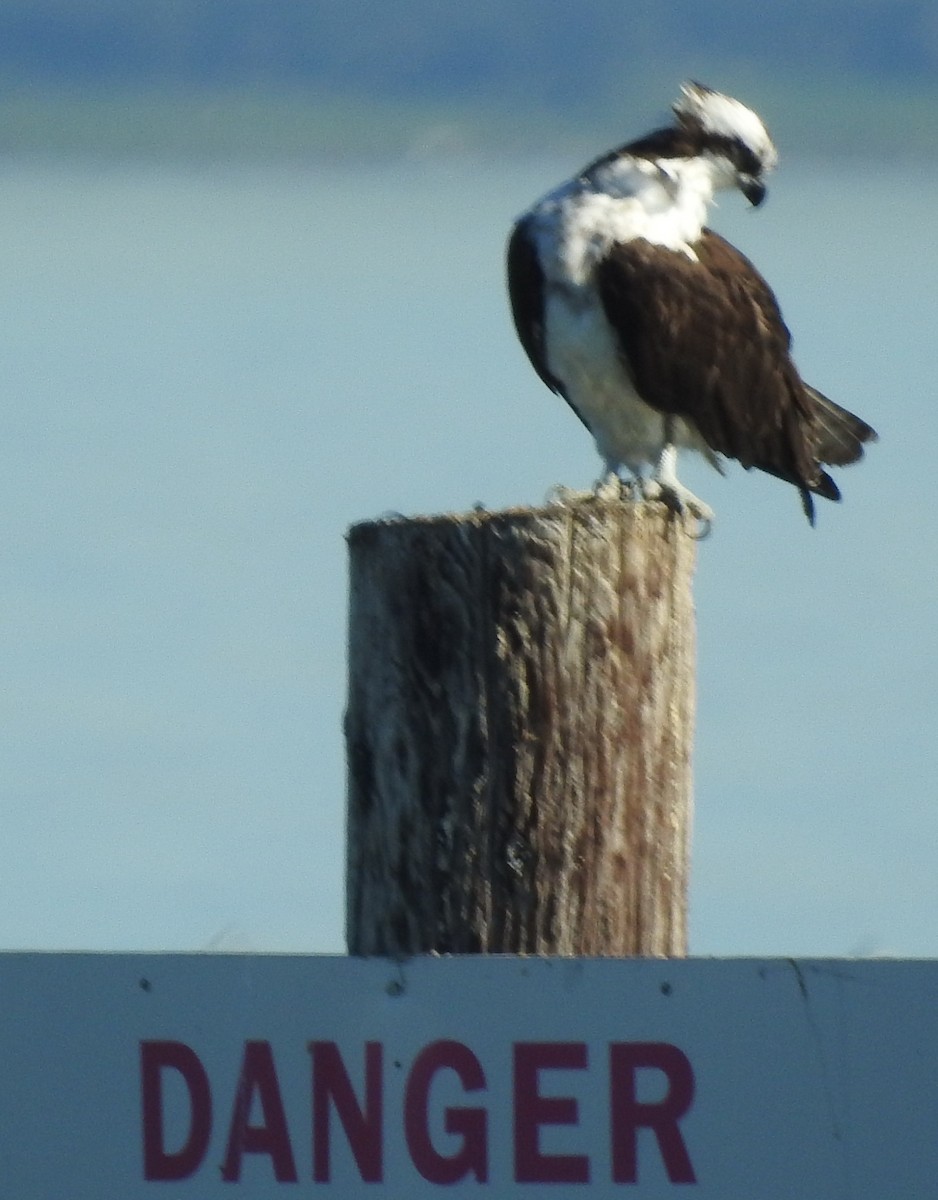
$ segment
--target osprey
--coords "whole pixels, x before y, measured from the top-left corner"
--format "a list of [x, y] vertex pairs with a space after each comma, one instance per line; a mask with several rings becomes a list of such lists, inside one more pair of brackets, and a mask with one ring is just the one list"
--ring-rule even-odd
[[680, 448], [699, 450], [718, 470], [724, 455], [796, 485], [808, 520], [814, 524], [813, 494], [839, 501], [841, 493], [824, 467], [858, 461], [875, 430], [802, 380], [790, 354], [791, 339], [772, 289], [744, 255], [704, 223], [716, 191], [737, 187], [754, 207], [766, 197], [765, 176], [777, 163], [777, 152], [761, 119], [741, 102], [696, 83], [686, 83], [673, 109], [676, 122], [604, 155], [535, 204], [515, 224], [508, 246], [508, 288], [518, 336], [540, 378], [571, 405], [593, 436], [608, 473], [618, 478], [624, 466], [634, 476], [641, 493], [710, 522], [713, 512], [678, 481], [675, 469]]

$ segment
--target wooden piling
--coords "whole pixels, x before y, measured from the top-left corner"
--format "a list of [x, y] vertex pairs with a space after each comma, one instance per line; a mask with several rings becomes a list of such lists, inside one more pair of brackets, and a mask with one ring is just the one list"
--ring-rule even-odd
[[691, 583], [695, 560], [695, 524], [660, 505], [584, 497], [543, 508], [361, 523], [350, 530], [349, 686], [346, 725], [348, 768], [346, 941], [351, 954], [403, 956], [425, 952], [575, 955], [680, 955], [686, 953], [686, 905], [692, 801], [691, 752], [694, 715], [694, 622]]

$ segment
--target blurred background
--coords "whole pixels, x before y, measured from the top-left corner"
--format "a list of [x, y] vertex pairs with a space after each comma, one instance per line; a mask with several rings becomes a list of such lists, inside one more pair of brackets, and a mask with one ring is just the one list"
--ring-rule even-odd
[[737, 195], [724, 197], [713, 223], [754, 260], [778, 292], [806, 378], [879, 428], [882, 439], [860, 466], [838, 473], [844, 505], [819, 504], [818, 529], [807, 528], [794, 489], [731, 466], [724, 480], [700, 463], [684, 466], [681, 477], [718, 511], [714, 533], [700, 548], [696, 587], [700, 657], [691, 951], [709, 955], [938, 955], [937, 536], [932, 504], [938, 197], [938, 8], [925, 0], [798, 0], [768, 8], [743, 0], [474, 0], [317, 0], [0, 0], [0, 612], [0, 948], [342, 952], [346, 527], [377, 515], [540, 503], [554, 484], [589, 487], [600, 468], [588, 434], [534, 375], [515, 340], [504, 296], [503, 249], [518, 212], [600, 152], [657, 126], [686, 76], [737, 95], [763, 115], [782, 151], [767, 205], [754, 214]]

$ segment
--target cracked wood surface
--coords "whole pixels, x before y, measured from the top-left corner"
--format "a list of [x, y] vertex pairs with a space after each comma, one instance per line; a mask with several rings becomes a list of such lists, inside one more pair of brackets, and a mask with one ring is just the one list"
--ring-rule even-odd
[[351, 954], [404, 956], [419, 953], [521, 953], [563, 955], [678, 955], [686, 953], [686, 904], [692, 800], [691, 754], [694, 714], [693, 523], [658, 505], [587, 498], [543, 508], [361, 523], [350, 530], [349, 697], [345, 721], [348, 763], [346, 933]]

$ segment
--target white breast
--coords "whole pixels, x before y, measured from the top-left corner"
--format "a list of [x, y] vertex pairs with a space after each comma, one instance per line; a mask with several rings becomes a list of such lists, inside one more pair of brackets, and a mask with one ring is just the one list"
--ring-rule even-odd
[[545, 342], [549, 371], [564, 384], [564, 392], [590, 428], [607, 469], [615, 470], [624, 465], [637, 475], [645, 465], [656, 460], [664, 442], [664, 421], [637, 395], [595, 288], [595, 268], [613, 244], [643, 237], [657, 242], [663, 239], [686, 252], [693, 253], [681, 238], [686, 224], [675, 219], [673, 199], [659, 171], [650, 164], [633, 164], [627, 177], [619, 172], [618, 194], [609, 194], [579, 180], [546, 197], [535, 210], [533, 228], [545, 277]]
[[594, 293], [585, 289], [578, 296], [567, 289], [548, 289], [546, 300], [545, 327], [548, 364], [551, 374], [563, 382], [565, 393], [592, 432], [599, 452], [608, 470], [616, 471], [623, 464], [637, 476], [648, 463], [656, 461], [664, 442], [664, 423], [662, 417], [639, 398], [619, 353], [615, 337]]

